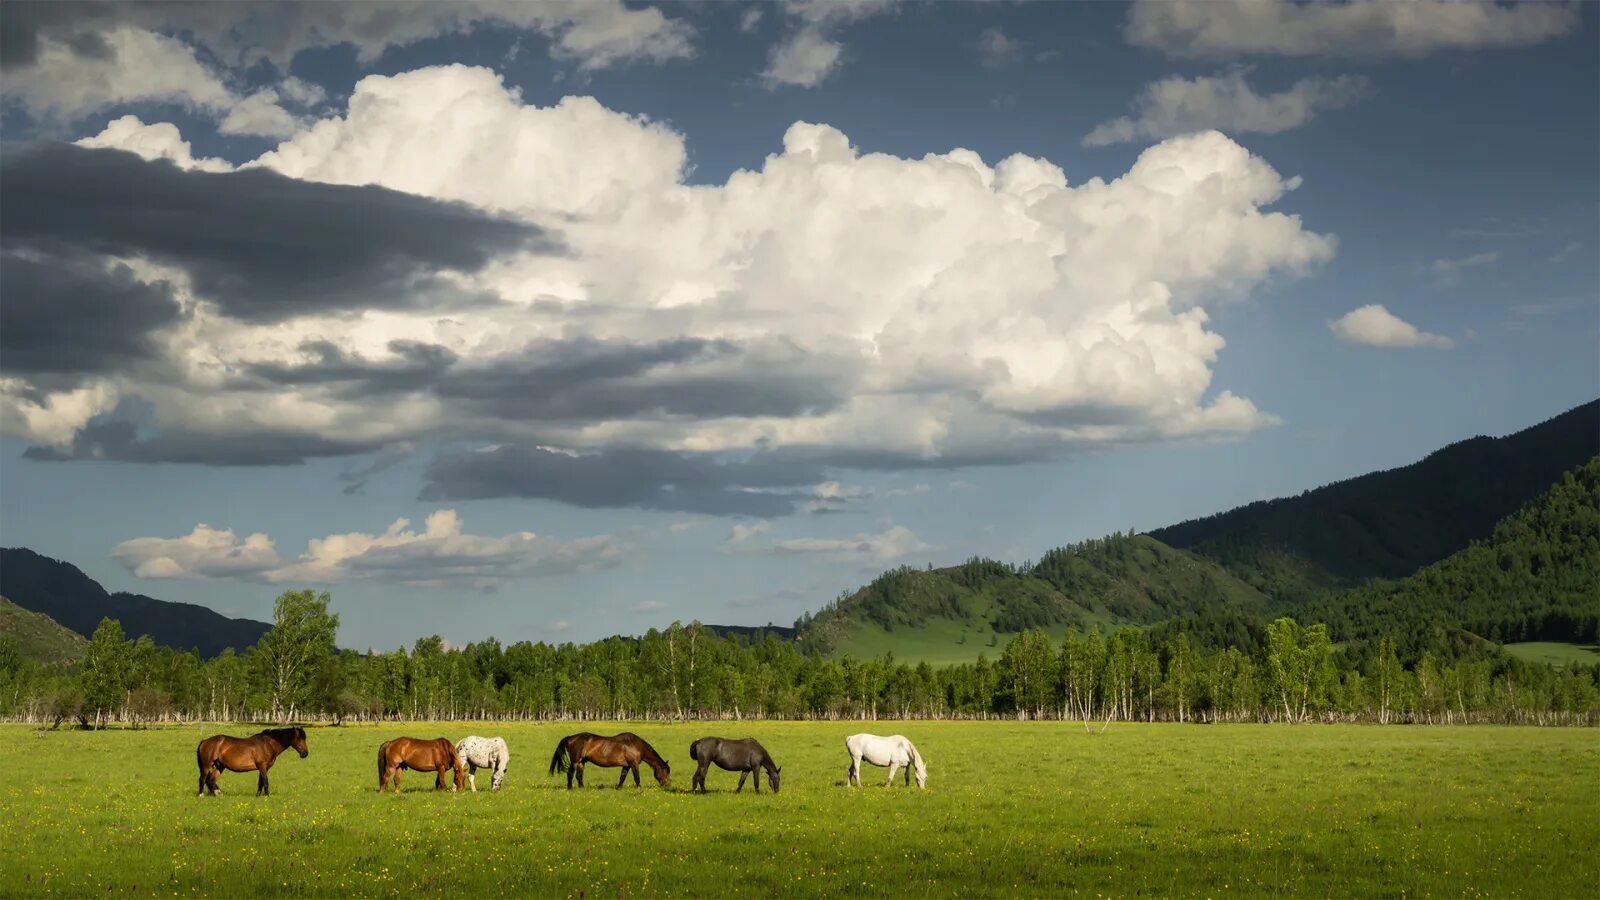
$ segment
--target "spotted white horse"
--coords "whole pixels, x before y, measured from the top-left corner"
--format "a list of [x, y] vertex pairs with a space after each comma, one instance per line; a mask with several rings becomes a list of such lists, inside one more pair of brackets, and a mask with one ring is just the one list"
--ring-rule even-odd
[[500, 737], [489, 738], [476, 736], [469, 736], [461, 740], [456, 746], [457, 752], [461, 759], [469, 768], [468, 780], [471, 790], [475, 791], [475, 774], [478, 768], [492, 769], [492, 789], [497, 790], [501, 787], [509, 761], [509, 749], [504, 739]]
[[860, 768], [863, 760], [877, 766], [890, 768], [886, 785], [892, 785], [896, 772], [902, 766], [906, 766], [906, 784], [910, 784], [913, 771], [919, 788], [925, 788], [927, 775], [925, 763], [913, 744], [902, 735], [881, 736], [864, 733], [849, 736], [845, 741], [852, 762], [847, 775], [847, 784], [861, 785]]

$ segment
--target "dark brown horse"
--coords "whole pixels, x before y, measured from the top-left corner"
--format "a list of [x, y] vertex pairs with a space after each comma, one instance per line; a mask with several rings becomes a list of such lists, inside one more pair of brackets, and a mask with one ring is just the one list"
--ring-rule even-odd
[[454, 746], [446, 737], [430, 740], [402, 737], [383, 743], [378, 750], [377, 767], [379, 779], [378, 792], [382, 792], [391, 779], [395, 793], [399, 792], [400, 772], [406, 769], [436, 772], [436, 789], [442, 790], [447, 788], [445, 772], [454, 769], [454, 790], [461, 791], [465, 783], [463, 763]]
[[572, 788], [575, 775], [578, 787], [583, 787], [583, 767], [587, 762], [603, 767], [624, 767], [617, 788], [622, 788], [631, 770], [636, 787], [640, 786], [639, 764], [643, 762], [651, 767], [657, 781], [662, 787], [670, 787], [670, 768], [667, 762], [646, 742], [633, 733], [623, 733], [608, 737], [585, 732], [567, 736], [557, 744], [548, 773], [566, 772], [568, 789]]
[[258, 795], [269, 795], [268, 771], [279, 754], [292, 746], [303, 759], [308, 753], [305, 730], [299, 726], [264, 730], [253, 736], [246, 738], [217, 735], [204, 739], [197, 747], [197, 762], [199, 769], [199, 796], [209, 791], [214, 796], [221, 793], [216, 778], [221, 771], [243, 772], [253, 770], [258, 771]]
[[[691, 791], [697, 786], [702, 793], [706, 792], [705, 777], [709, 766], [714, 763], [721, 769], [741, 772], [736, 793], [741, 791], [747, 777], [761, 769], [765, 769], [771, 789], [776, 794], [779, 790], [779, 775], [781, 768], [776, 766], [763, 746], [753, 738], [734, 740], [715, 737], [705, 737], [691, 744], [690, 757], [698, 762], [698, 768], [692, 780]], [[754, 781], [755, 791], [759, 793], [760, 775], [756, 774]]]

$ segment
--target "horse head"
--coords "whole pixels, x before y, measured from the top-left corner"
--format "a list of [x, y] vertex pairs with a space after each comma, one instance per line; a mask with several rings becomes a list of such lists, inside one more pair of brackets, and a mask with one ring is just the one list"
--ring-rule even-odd
[[670, 764], [663, 758], [658, 756], [659, 766], [652, 766], [652, 770], [659, 784], [665, 788], [670, 788]]
[[779, 793], [781, 767], [774, 767], [768, 771], [768, 775], [769, 785], [774, 794]]
[[306, 737], [305, 728], [296, 726], [292, 730], [292, 735], [290, 746], [299, 753], [300, 758], [307, 758], [308, 752]]
[[446, 750], [450, 763], [454, 770], [454, 791], [461, 792], [465, 790], [466, 784], [464, 763], [455, 746], [446, 739], [440, 739]]

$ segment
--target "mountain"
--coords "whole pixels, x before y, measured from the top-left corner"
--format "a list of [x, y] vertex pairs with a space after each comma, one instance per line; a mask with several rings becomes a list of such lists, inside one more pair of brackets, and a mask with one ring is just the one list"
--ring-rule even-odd
[[1546, 641], [1592, 644], [1600, 640], [1600, 456], [1565, 475], [1539, 497], [1497, 525], [1489, 537], [1397, 581], [1379, 580], [1314, 601], [1305, 610], [1307, 620], [1326, 622], [1336, 640], [1372, 639], [1386, 634], [1395, 636], [1402, 654], [1414, 654], [1425, 648], [1446, 654], [1451, 648], [1439, 642], [1485, 639], [1495, 642]]
[[266, 623], [226, 617], [204, 606], [164, 601], [138, 594], [106, 592], [102, 586], [70, 564], [45, 557], [25, 548], [0, 548], [0, 593], [22, 608], [43, 614], [86, 638], [105, 616], [119, 620], [129, 639], [148, 634], [155, 643], [183, 650], [197, 648], [204, 657], [213, 657], [229, 646], [241, 651], [255, 643], [272, 627]]
[[923, 570], [904, 567], [892, 570], [799, 623], [800, 640], [806, 647], [864, 658], [892, 652], [904, 659], [937, 663], [970, 661], [982, 653], [997, 655], [1006, 635], [1038, 626], [1058, 636], [1066, 630], [1101, 624], [1148, 624], [1205, 607], [1225, 607], [1257, 612], [1265, 609], [1266, 597], [1213, 563], [1145, 536], [1116, 535], [1049, 551], [1038, 562], [1020, 567], [976, 557], [957, 567]]
[[1274, 599], [1281, 608], [1293, 608], [1332, 588], [1349, 587], [1371, 578], [1401, 578], [1489, 536], [1497, 523], [1541, 494], [1566, 473], [1600, 453], [1600, 401], [1594, 401], [1504, 438], [1476, 437], [1450, 445], [1409, 466], [1372, 473], [1311, 490], [1294, 497], [1264, 501], [1150, 532], [1155, 539], [1214, 561]]
[[83, 657], [89, 643], [83, 636], [60, 625], [48, 616], [27, 610], [0, 595], [0, 634], [16, 638], [24, 656], [49, 665], [61, 665], [74, 663]]

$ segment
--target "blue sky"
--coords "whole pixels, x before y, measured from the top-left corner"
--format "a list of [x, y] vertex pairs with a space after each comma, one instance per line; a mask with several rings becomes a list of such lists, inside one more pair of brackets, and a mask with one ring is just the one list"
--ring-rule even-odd
[[4, 274], [0, 292], [0, 541], [71, 561], [108, 586], [265, 618], [278, 591], [305, 585], [332, 590], [346, 645], [392, 647], [433, 632], [452, 640], [588, 639], [688, 619], [735, 624], [787, 623], [894, 564], [952, 563], [975, 553], [1022, 561], [1067, 541], [1164, 524], [1413, 460], [1452, 440], [1517, 430], [1595, 397], [1600, 366], [1597, 300], [1600, 20], [1591, 6], [1416, 3], [1404, 22], [1385, 4], [915, 4], [511, 5], [382, 7], [6, 5]]

